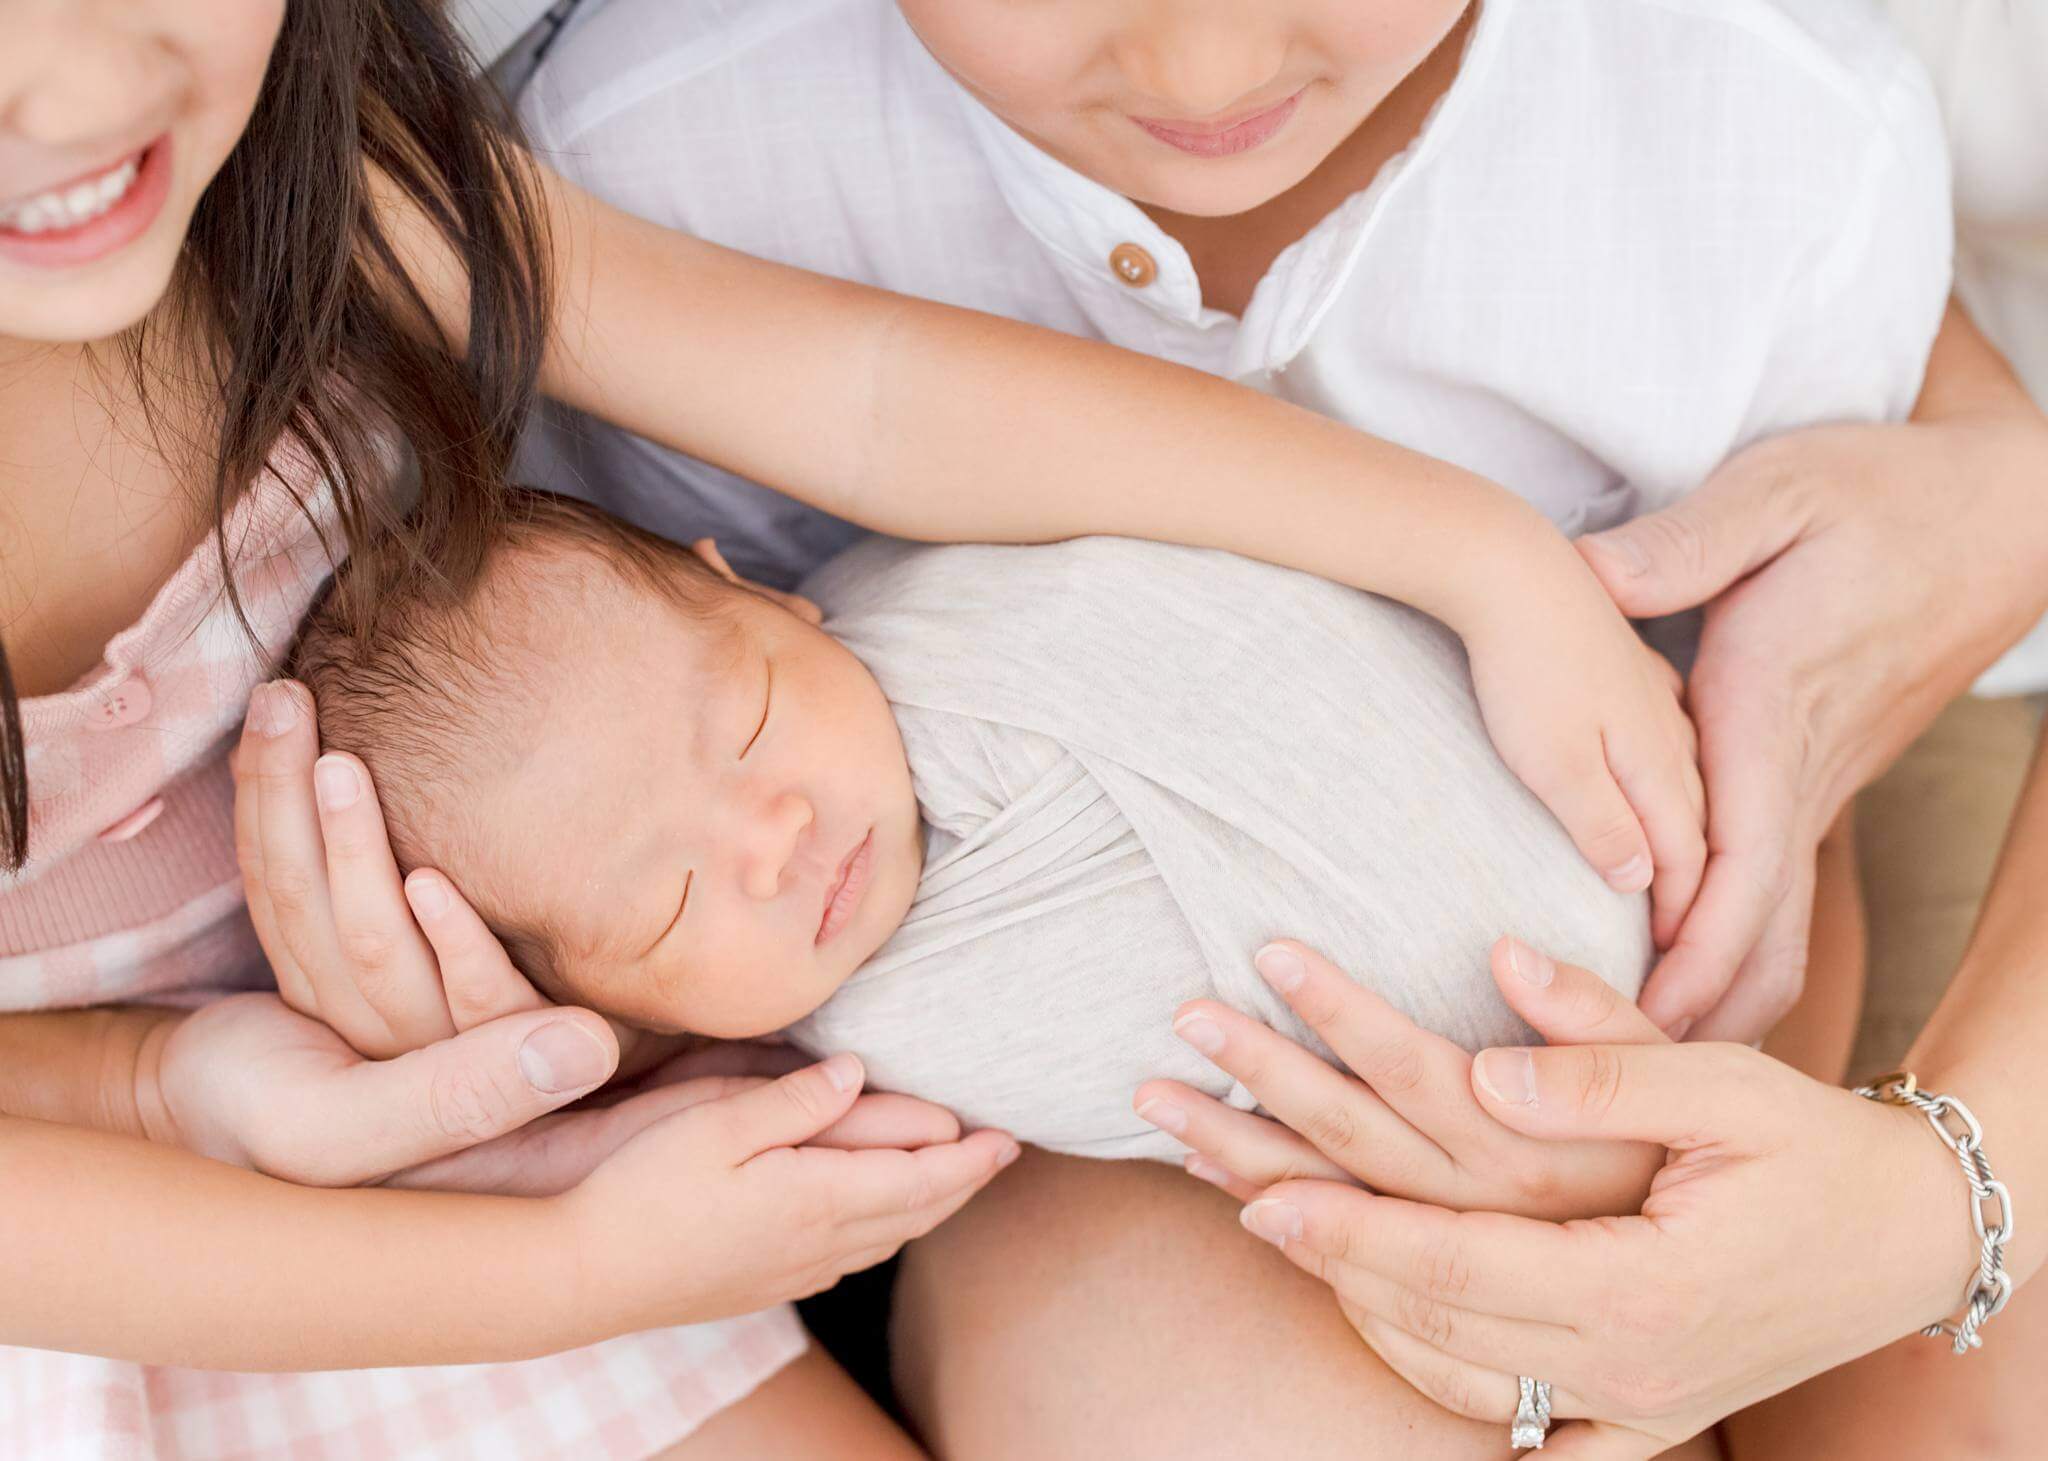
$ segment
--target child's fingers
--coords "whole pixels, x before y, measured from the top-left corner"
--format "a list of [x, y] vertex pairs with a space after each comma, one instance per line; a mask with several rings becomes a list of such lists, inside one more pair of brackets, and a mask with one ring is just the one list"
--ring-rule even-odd
[[1670, 947], [1700, 888], [1706, 859], [1703, 792], [1696, 797], [1692, 786], [1698, 784], [1697, 766], [1685, 760], [1673, 744], [1647, 750], [1617, 737], [1608, 739], [1607, 758], [1613, 777], [1637, 813], [1648, 837], [1655, 874], [1651, 885], [1653, 938], [1660, 949]]
[[434, 955], [407, 905], [369, 769], [353, 756], [330, 752], [315, 761], [313, 776], [338, 951], [347, 962], [357, 993], [381, 1019], [389, 1036], [381, 1049], [363, 1052], [387, 1057], [455, 1034]]
[[1149, 1081], [1139, 1087], [1134, 1099], [1135, 1112], [1143, 1119], [1240, 1178], [1261, 1187], [1296, 1178], [1349, 1182], [1354, 1175], [1336, 1166], [1303, 1137], [1272, 1120], [1234, 1109], [1181, 1083], [1164, 1079]]
[[280, 929], [269, 895], [260, 821], [264, 778], [256, 775], [261, 759], [257, 737], [269, 735], [268, 721], [258, 722], [270, 687], [260, 685], [252, 699], [251, 710], [230, 763], [235, 785], [233, 817], [236, 852], [249, 914], [284, 1002], [298, 1013], [318, 1019], [318, 1003], [310, 981]]
[[927, 1231], [969, 1198], [1015, 1158], [1019, 1150], [1014, 1140], [1001, 1131], [981, 1130], [961, 1140], [908, 1151], [879, 1149], [840, 1151], [812, 1148], [788, 1154], [759, 1168], [781, 1189], [809, 1187], [809, 1193], [794, 1197], [796, 1211], [819, 1210], [831, 1213], [830, 1229], [839, 1235], [834, 1241], [848, 1247], [906, 1241]]
[[1462, 1136], [1490, 1139], [1493, 1124], [1467, 1100], [1470, 1054], [1452, 1042], [1420, 1027], [1399, 1010], [1303, 943], [1279, 939], [1259, 950], [1253, 963], [1260, 974], [1346, 1066], [1402, 1119], [1447, 1150]]
[[845, 1115], [857, 1099], [866, 1075], [860, 1061], [851, 1054], [842, 1053], [720, 1102], [706, 1110], [716, 1112], [722, 1152], [731, 1165], [738, 1166], [774, 1149], [804, 1145]]
[[[1374, 1091], [1268, 1027], [1216, 1002], [1203, 1000], [1183, 1006], [1174, 1020], [1175, 1033], [1224, 1071], [1237, 1079], [1274, 1117], [1304, 1137], [1338, 1167], [1368, 1183], [1377, 1182], [1376, 1171], [1397, 1163], [1407, 1184], [1439, 1186], [1450, 1177], [1454, 1163], [1427, 1130], [1419, 1131], [1389, 1107]], [[1460, 1075], [1461, 1088], [1445, 1094], [1446, 1109], [1452, 1099], [1469, 1108]]]
[[1249, 1182], [1197, 1153], [1192, 1153], [1183, 1158], [1183, 1167], [1188, 1174], [1221, 1190], [1241, 1204], [1249, 1204], [1264, 1190], [1262, 1186]]
[[1668, 1038], [1634, 1003], [1595, 974], [1579, 967], [1554, 961], [1548, 955], [1514, 938], [1501, 938], [1493, 947], [1490, 960], [1493, 978], [1509, 1005], [1551, 1045], [1664, 1043]]
[[850, 1150], [877, 1148], [913, 1150], [960, 1140], [960, 1123], [950, 1112], [929, 1102], [899, 1094], [873, 1093], [862, 1095], [843, 1117], [812, 1140], [812, 1145]]
[[1616, 892], [1635, 893], [1651, 886], [1653, 866], [1649, 839], [1632, 805], [1605, 760], [1596, 737], [1585, 755], [1552, 758], [1528, 765], [1509, 764], [1519, 777], [1552, 811], [1587, 861]]
[[512, 963], [499, 941], [446, 877], [433, 869], [417, 869], [406, 879], [403, 890], [407, 902], [431, 946], [438, 965], [442, 996], [456, 1030], [461, 1031], [522, 1010], [546, 1007], [550, 1002], [537, 992]]

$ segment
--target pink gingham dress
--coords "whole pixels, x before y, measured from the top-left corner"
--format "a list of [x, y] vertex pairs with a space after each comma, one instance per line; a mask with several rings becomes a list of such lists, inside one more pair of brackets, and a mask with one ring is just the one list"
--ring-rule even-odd
[[[0, 1008], [26, 1010], [143, 1000], [191, 1003], [235, 987], [262, 987], [268, 975], [243, 906], [233, 847], [232, 790], [225, 757], [254, 687], [267, 673], [225, 598], [212, 537], [157, 594], [140, 621], [109, 642], [102, 664], [68, 691], [22, 703], [31, 793], [31, 860], [18, 876], [0, 875]], [[85, 1356], [0, 1347], [0, 1456], [10, 1461], [440, 1461], [639, 1461], [680, 1439], [802, 1352], [807, 1340], [788, 1306], [738, 1319], [626, 1337], [522, 1363], [301, 1374], [243, 1374], [151, 1367]], [[282, 483], [268, 478], [236, 507], [226, 531], [241, 599], [268, 657], [281, 652], [330, 569], [325, 547]], [[282, 453], [281, 470], [310, 481], [303, 457]]]

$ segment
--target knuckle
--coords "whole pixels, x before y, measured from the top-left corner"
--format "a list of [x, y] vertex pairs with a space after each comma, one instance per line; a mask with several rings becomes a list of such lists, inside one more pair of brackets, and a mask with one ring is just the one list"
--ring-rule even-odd
[[1422, 1093], [1428, 1082], [1428, 1068], [1421, 1046], [1413, 1040], [1394, 1039], [1376, 1042], [1365, 1052], [1362, 1069], [1357, 1071], [1376, 1092], [1397, 1097]]
[[337, 944], [344, 958], [360, 971], [380, 972], [389, 968], [395, 961], [398, 951], [398, 941], [384, 930], [365, 926], [337, 929]]
[[1304, 1123], [1303, 1132], [1313, 1145], [1332, 1157], [1347, 1153], [1357, 1144], [1359, 1133], [1358, 1122], [1348, 1107], [1333, 1101], [1314, 1110]]
[[1449, 1236], [1437, 1239], [1425, 1249], [1419, 1259], [1417, 1275], [1421, 1293], [1434, 1298], [1454, 1302], [1464, 1296], [1470, 1285], [1472, 1274], [1471, 1266], [1459, 1243]]
[[265, 870], [262, 876], [263, 888], [274, 908], [281, 913], [296, 915], [305, 913], [313, 907], [317, 897], [318, 883], [307, 869], [282, 864]]
[[428, 1113], [431, 1130], [437, 1135], [465, 1145], [473, 1145], [495, 1135], [501, 1106], [495, 1088], [475, 1071], [452, 1066], [437, 1072], [429, 1088]]
[[1623, 1081], [1621, 1062], [1614, 1052], [1602, 1047], [1585, 1047], [1575, 1052], [1574, 1077], [1578, 1109], [1589, 1116], [1603, 1117], [1613, 1108], [1620, 1095]]
[[1638, 520], [1636, 530], [1650, 540], [1650, 554], [1687, 577], [1696, 579], [1705, 575], [1712, 563], [1708, 538], [1693, 514], [1678, 507], [1671, 510]]
[[1407, 1332], [1436, 1349], [1448, 1349], [1456, 1335], [1456, 1323], [1449, 1307], [1411, 1290], [1401, 1290], [1396, 1305], [1396, 1322]]

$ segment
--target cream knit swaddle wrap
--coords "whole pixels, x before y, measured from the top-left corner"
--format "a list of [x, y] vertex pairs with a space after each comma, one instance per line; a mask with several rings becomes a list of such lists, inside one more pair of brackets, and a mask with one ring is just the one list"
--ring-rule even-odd
[[1266, 939], [1289, 934], [1316, 946], [1422, 1024], [1469, 1047], [1531, 1038], [1494, 990], [1485, 962], [1493, 939], [1510, 931], [1635, 993], [1652, 957], [1645, 900], [1607, 890], [1545, 808], [1500, 763], [1483, 728], [1458, 640], [1419, 612], [1300, 574], [1222, 554], [1116, 539], [1089, 539], [1045, 547], [921, 547], [881, 540], [856, 545], [805, 585], [827, 612], [827, 625], [874, 673], [895, 709], [928, 832], [926, 868], [906, 922], [827, 1005], [790, 1032], [802, 1046], [861, 1054], [875, 1086], [912, 1093], [1051, 1149], [1091, 1155], [1177, 1157], [1182, 1148], [1132, 1114], [1131, 1093], [1143, 1079], [1167, 1074], [1246, 1107], [1250, 1097], [1171, 1035], [1171, 1016], [1183, 1000], [1212, 995], [1313, 1046], [1312, 1037], [1254, 973], [1250, 956]]

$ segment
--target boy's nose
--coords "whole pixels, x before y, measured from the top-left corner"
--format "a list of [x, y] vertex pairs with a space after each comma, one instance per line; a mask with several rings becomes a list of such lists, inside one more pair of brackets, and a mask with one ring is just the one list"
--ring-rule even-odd
[[756, 900], [769, 901], [779, 896], [805, 834], [815, 821], [815, 810], [805, 797], [791, 793], [776, 795], [757, 814], [747, 832], [742, 857], [741, 873], [743, 892]]
[[1154, 6], [1147, 23], [1124, 34], [1115, 45], [1115, 59], [1126, 77], [1141, 93], [1172, 113], [1170, 120], [1198, 121], [1226, 116], [1246, 103], [1279, 100], [1259, 95], [1282, 69], [1287, 49], [1285, 36], [1261, 14], [1262, 6], [1232, 3]]

